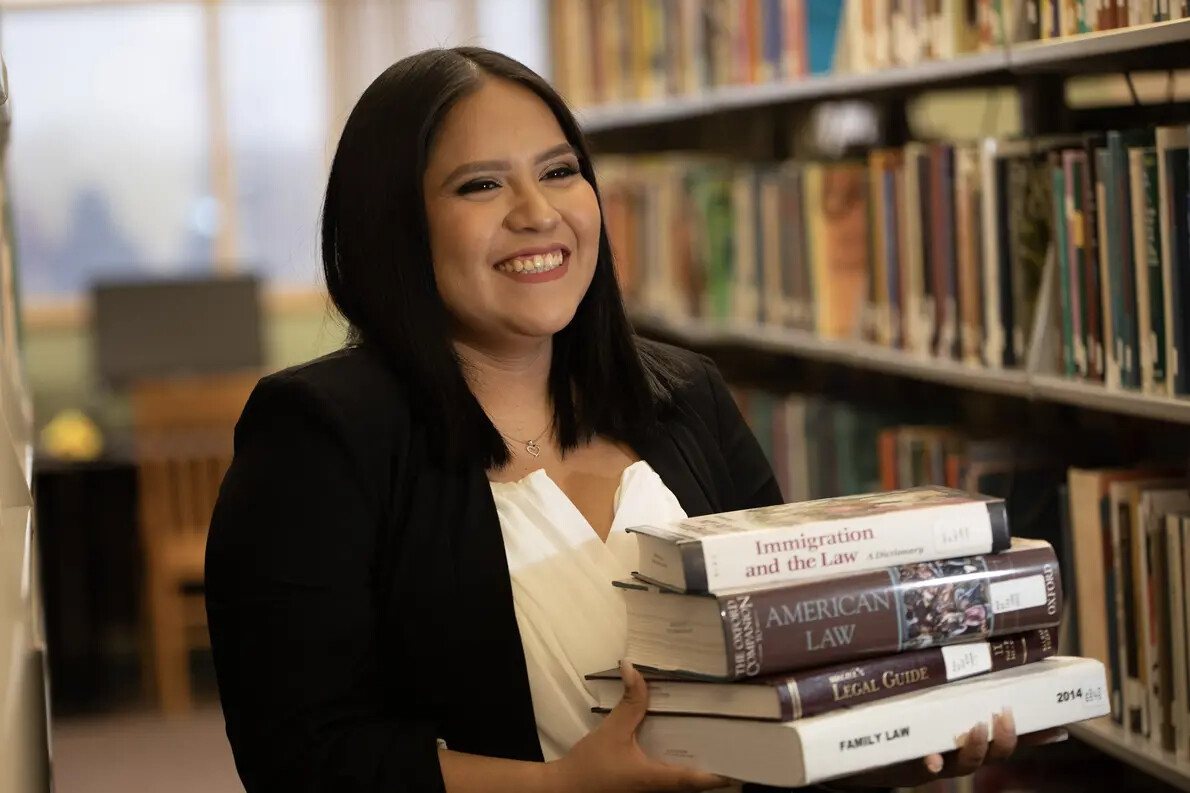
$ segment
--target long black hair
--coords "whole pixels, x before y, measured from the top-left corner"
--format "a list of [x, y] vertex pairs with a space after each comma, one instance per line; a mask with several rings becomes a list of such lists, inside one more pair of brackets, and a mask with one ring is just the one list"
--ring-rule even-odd
[[[427, 50], [400, 60], [379, 76], [362, 95], [346, 122], [330, 171], [322, 217], [322, 257], [327, 287], [334, 305], [349, 325], [348, 343], [375, 350], [399, 372], [424, 417], [435, 424], [445, 452], [456, 462], [479, 460], [486, 467], [499, 467], [510, 460], [508, 447], [468, 387], [449, 335], [448, 315], [434, 279], [422, 181], [432, 140], [451, 107], [491, 78], [506, 80], [531, 90], [549, 107], [577, 154], [582, 175], [599, 195], [588, 147], [575, 118], [557, 92], [540, 76], [510, 57], [478, 47]], [[600, 434], [628, 442], [642, 437], [653, 426], [682, 375], [675, 363], [655, 346], [637, 343], [625, 312], [605, 228], [602, 224], [594, 277], [571, 322], [554, 336], [549, 380], [555, 435], [564, 452]]]

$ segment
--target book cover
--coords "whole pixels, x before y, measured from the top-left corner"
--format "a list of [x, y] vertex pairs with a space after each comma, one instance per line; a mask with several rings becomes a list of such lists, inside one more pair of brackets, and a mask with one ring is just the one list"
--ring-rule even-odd
[[992, 715], [1010, 707], [1019, 735], [1103, 716], [1107, 709], [1103, 666], [1097, 660], [1056, 657], [1030, 664], [858, 707], [784, 723], [749, 720], [657, 715], [644, 720], [638, 735], [639, 746], [650, 756], [663, 762], [692, 767], [748, 782], [781, 787], [800, 787], [956, 748], [954, 739], [982, 720], [991, 732]]
[[637, 533], [640, 556], [638, 573], [665, 586], [699, 592], [803, 579], [826, 573], [882, 568], [893, 562], [909, 562], [1000, 551], [1009, 546], [1007, 512], [1003, 499], [970, 494], [942, 487], [920, 487], [885, 493], [870, 493], [702, 516], [664, 525], [631, 527]]
[[620, 582], [628, 613], [628, 638], [625, 658], [638, 666], [729, 680], [808, 668], [913, 649], [957, 643], [1059, 625], [1062, 599], [1059, 565], [1053, 547], [1043, 541], [1014, 539], [1009, 551], [900, 565], [879, 570], [834, 575], [779, 585], [722, 591], [719, 595], [687, 595], [640, 582]]

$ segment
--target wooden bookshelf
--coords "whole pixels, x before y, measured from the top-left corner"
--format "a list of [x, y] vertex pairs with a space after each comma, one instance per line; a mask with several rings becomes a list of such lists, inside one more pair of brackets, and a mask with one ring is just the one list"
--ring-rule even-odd
[[1069, 726], [1069, 730], [1072, 736], [1126, 763], [1183, 791], [1190, 791], [1190, 761], [1160, 750], [1147, 740], [1126, 734], [1122, 728], [1105, 718]]
[[[700, 118], [732, 110], [821, 101], [836, 98], [873, 96], [892, 91], [918, 91], [970, 83], [977, 80], [1010, 84], [1023, 75], [1042, 73], [1064, 74], [1087, 71], [1117, 71], [1127, 67], [1119, 60], [1125, 56], [1147, 55], [1155, 49], [1190, 43], [1190, 18], [1059, 39], [1027, 42], [998, 51], [974, 54], [946, 61], [928, 61], [909, 66], [864, 73], [821, 75], [800, 80], [720, 87], [692, 95], [584, 108], [576, 113], [586, 133], [593, 134], [662, 123]], [[1140, 62], [1139, 66], [1162, 69], [1162, 64]]]
[[1190, 424], [1190, 398], [1172, 398], [1106, 388], [1101, 384], [1072, 380], [1054, 375], [1002, 369], [993, 369], [949, 360], [924, 357], [859, 341], [821, 339], [809, 332], [785, 328], [733, 323], [723, 325], [699, 320], [675, 320], [651, 314], [633, 314], [633, 321], [639, 330], [678, 339], [692, 346], [739, 344], [776, 353], [839, 364], [972, 390], [1063, 404], [1163, 421]]

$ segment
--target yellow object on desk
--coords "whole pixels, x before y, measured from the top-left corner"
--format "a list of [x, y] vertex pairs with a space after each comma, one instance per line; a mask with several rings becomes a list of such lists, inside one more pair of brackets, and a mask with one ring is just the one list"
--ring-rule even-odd
[[76, 409], [68, 409], [60, 412], [42, 429], [40, 437], [42, 449], [54, 457], [73, 460], [92, 460], [97, 458], [103, 450], [103, 436], [96, 424], [88, 416]]

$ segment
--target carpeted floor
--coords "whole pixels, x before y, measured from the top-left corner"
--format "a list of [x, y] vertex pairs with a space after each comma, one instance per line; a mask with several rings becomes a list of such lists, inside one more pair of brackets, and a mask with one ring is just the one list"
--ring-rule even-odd
[[154, 714], [136, 714], [60, 719], [53, 726], [53, 759], [56, 793], [243, 793], [225, 736], [222, 714], [216, 707], [205, 706], [187, 717], [169, 718]]

